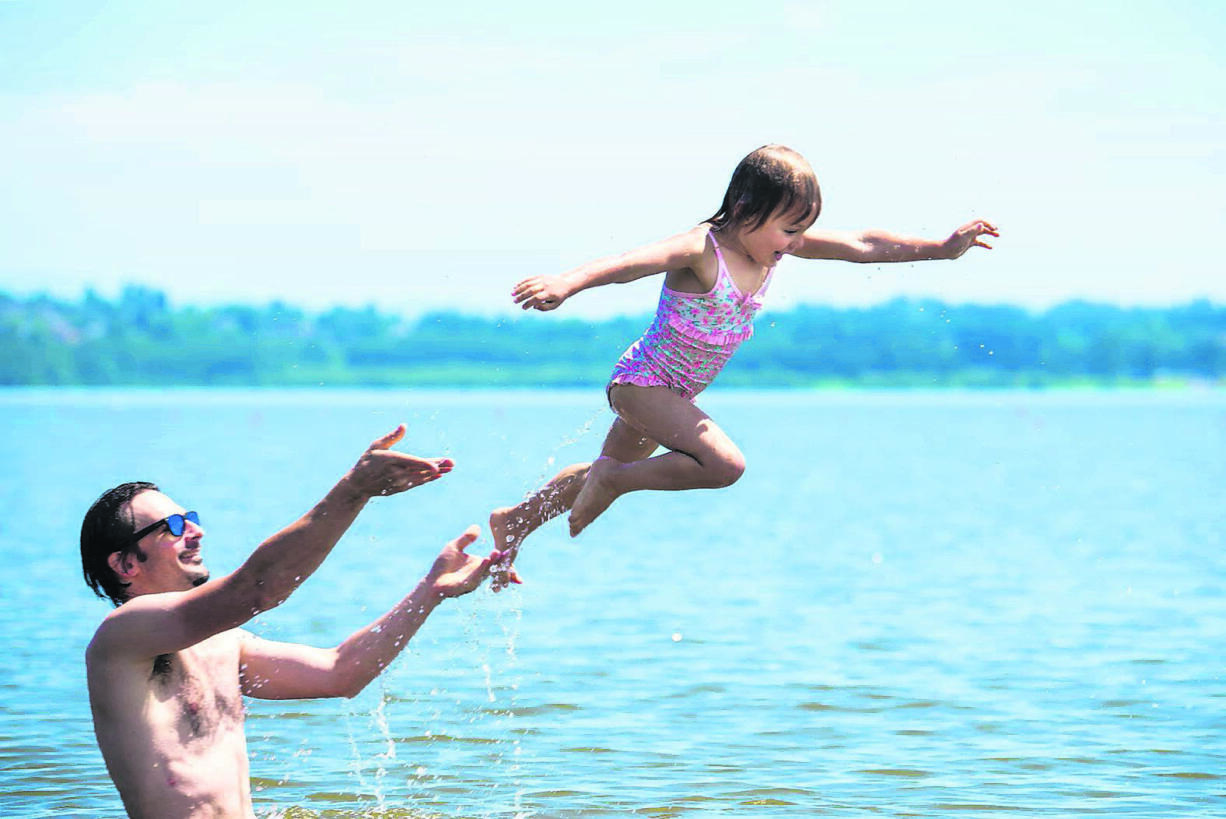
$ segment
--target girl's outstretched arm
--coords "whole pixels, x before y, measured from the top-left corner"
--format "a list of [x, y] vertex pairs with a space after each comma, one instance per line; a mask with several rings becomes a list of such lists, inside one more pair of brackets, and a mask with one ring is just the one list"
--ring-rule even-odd
[[513, 301], [524, 309], [553, 310], [568, 298], [585, 289], [613, 283], [625, 283], [666, 271], [699, 268], [705, 247], [707, 230], [706, 226], [700, 226], [686, 232], [615, 256], [598, 259], [561, 274], [552, 276], [534, 276], [517, 283], [512, 291]]
[[859, 232], [846, 232], [811, 229], [804, 234], [801, 247], [792, 254], [802, 258], [841, 260], [861, 263], [904, 262], [941, 259], [956, 259], [973, 247], [992, 248], [980, 237], [999, 235], [994, 225], [983, 220], [974, 220], [957, 229], [946, 239], [936, 240], [899, 236], [883, 231], [871, 230]]

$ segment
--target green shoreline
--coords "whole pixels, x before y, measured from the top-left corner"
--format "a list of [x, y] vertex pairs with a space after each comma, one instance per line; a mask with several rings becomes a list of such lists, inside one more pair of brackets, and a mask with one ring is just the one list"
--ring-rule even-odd
[[[1112, 379], [1066, 378], [961, 381], [886, 377], [878, 379], [821, 379], [810, 382], [772, 383], [750, 383], [733, 379], [719, 382], [711, 391], [734, 393], [770, 392], [817, 393], [895, 391], [901, 392], [978, 391], [988, 392], [1037, 391], [1200, 392], [1226, 390], [1226, 379], [1159, 378], [1151, 379]], [[368, 391], [416, 389], [445, 391], [576, 392], [599, 391], [606, 385], [602, 382], [541, 383], [514, 380], [503, 382], [451, 381], [429, 378], [407, 378], [403, 380], [365, 381], [340, 379], [252, 384], [241, 383], [177, 384], [139, 383], [81, 384], [0, 384], [0, 395], [24, 392], [87, 392], [167, 390], [176, 391], [338, 391]]]
[[[314, 315], [282, 302], [263, 306], [175, 307], [158, 291], [132, 286], [113, 302], [88, 293], [78, 303], [42, 296], [17, 299], [0, 292], [0, 386], [439, 387], [603, 388], [615, 361], [651, 322], [649, 314], [589, 322], [552, 314], [482, 317], [452, 311], [410, 319], [373, 308], [334, 308]], [[1226, 382], [1226, 309], [1202, 300], [1175, 307], [1133, 309], [1072, 301], [1037, 314], [1012, 306], [957, 305], [902, 299], [867, 308], [843, 309], [811, 305], [767, 313], [718, 378], [721, 388], [786, 389], [962, 389], [1163, 388], [1219, 386]]]

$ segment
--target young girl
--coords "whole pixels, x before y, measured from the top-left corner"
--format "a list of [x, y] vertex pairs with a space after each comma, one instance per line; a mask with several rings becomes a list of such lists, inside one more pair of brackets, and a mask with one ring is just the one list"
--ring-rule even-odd
[[[709, 385], [740, 344], [752, 335], [752, 323], [777, 263], [785, 255], [869, 263], [958, 258], [971, 247], [991, 247], [979, 238], [998, 235], [992, 224], [976, 219], [941, 241], [899, 237], [880, 231], [845, 233], [810, 229], [821, 211], [820, 190], [811, 167], [797, 151], [771, 144], [748, 154], [735, 169], [719, 210], [709, 220], [679, 235], [615, 256], [591, 262], [558, 276], [536, 276], [517, 283], [512, 298], [525, 309], [555, 310], [568, 298], [588, 288], [666, 273], [654, 323], [618, 360], [605, 392], [616, 417], [596, 461], [571, 465], [517, 506], [496, 509], [489, 520], [495, 546], [506, 555], [494, 580], [495, 590], [519, 579], [511, 564], [523, 540], [542, 524], [570, 508], [570, 535], [575, 537], [623, 493], [646, 489], [667, 490], [726, 487], [737, 481], [746, 467], [742, 452], [717, 424], [693, 403], [694, 397]], [[667, 451], [651, 457], [661, 445]]]

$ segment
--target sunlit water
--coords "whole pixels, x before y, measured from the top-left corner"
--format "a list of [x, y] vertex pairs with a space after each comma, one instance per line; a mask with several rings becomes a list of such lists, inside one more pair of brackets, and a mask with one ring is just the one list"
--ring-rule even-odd
[[[500, 596], [485, 589], [440, 608], [389, 672], [354, 701], [249, 703], [248, 732], [257, 809], [261, 816], [564, 817], [611, 816], [1226, 816], [1226, 654], [1226, 395], [1219, 393], [722, 393], [702, 402], [746, 452], [750, 470], [728, 490], [626, 496], [576, 541], [558, 521], [530, 539], [519, 565], [528, 583]], [[297, 517], [325, 492], [371, 438], [405, 420], [408, 451], [454, 457], [459, 467], [444, 480], [371, 505], [322, 569], [287, 604], [256, 619], [251, 628], [272, 638], [333, 645], [407, 594], [443, 542], [567, 464], [596, 452], [610, 418], [599, 391], [574, 392], [0, 392], [0, 538], [7, 578], [0, 586], [0, 816], [123, 816], [93, 741], [81, 651], [107, 608], [81, 582], [76, 541], [81, 514], [102, 489], [128, 479], [152, 479], [206, 522], [206, 559], [216, 574], [232, 569], [263, 537]]]

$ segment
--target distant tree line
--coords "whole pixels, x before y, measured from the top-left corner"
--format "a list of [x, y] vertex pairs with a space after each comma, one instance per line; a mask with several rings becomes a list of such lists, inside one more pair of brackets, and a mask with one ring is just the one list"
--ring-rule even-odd
[[[592, 386], [604, 383], [614, 361], [648, 324], [650, 316], [584, 322], [561, 314], [484, 317], [439, 311], [411, 320], [373, 308], [337, 307], [313, 314], [280, 301], [262, 306], [175, 307], [157, 290], [131, 285], [112, 301], [90, 291], [75, 302], [45, 295], [17, 297], [0, 293], [0, 385], [453, 386]], [[754, 338], [740, 350], [719, 381], [726, 386], [805, 387], [828, 385], [937, 386], [1038, 386], [1075, 383], [1108, 384], [1226, 380], [1226, 309], [1203, 300], [1170, 308], [1127, 308], [1073, 301], [1039, 313], [1008, 306], [947, 305], [934, 301], [899, 300], [856, 310], [806, 306], [761, 315]]]

